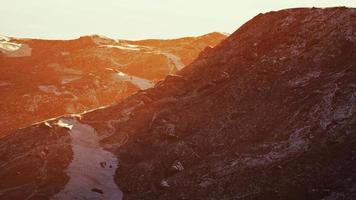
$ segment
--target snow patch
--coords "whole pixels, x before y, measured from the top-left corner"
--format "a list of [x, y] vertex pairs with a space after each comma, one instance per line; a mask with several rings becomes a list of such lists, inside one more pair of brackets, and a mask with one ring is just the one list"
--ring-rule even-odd
[[123, 50], [134, 51], [139, 51], [141, 50], [139, 46], [135, 45], [126, 44], [124, 45], [103, 45], [103, 47], [110, 48], [115, 48]]
[[46, 121], [46, 122], [43, 123], [48, 127], [52, 127], [50, 123]]
[[19, 50], [21, 47], [21, 45], [16, 43], [8, 42], [1, 42], [0, 44], [0, 48], [5, 52], [11, 52]]
[[32, 50], [29, 45], [25, 44], [21, 44], [13, 42], [10, 42], [10, 38], [4, 36], [0, 36], [0, 51], [6, 55], [4, 56], [11, 57], [22, 57], [31, 56]]
[[67, 122], [62, 120], [61, 118], [57, 123], [57, 124], [59, 127], [68, 128], [70, 130], [72, 130], [73, 126], [72, 124], [67, 123]]
[[10, 38], [2, 35], [0, 35], [0, 41], [10, 41]]
[[98, 45], [107, 44], [113, 41], [116, 41], [112, 39], [105, 36], [99, 35], [93, 35], [91, 36], [90, 36], [93, 42]]
[[118, 72], [118, 75], [124, 77], [127, 75], [122, 72]]

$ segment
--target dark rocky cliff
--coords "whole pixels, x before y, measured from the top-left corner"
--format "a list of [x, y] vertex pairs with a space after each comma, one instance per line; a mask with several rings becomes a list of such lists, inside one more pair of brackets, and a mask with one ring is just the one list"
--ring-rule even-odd
[[323, 199], [354, 199], [356, 178], [354, 169], [356, 152], [355, 144], [356, 116], [356, 75], [355, 69], [356, 53], [356, 9], [332, 8], [329, 9], [293, 9], [259, 15], [244, 25], [216, 48], [202, 53], [199, 59], [175, 76], [171, 76], [153, 89], [139, 93], [117, 107], [116, 113], [131, 106], [130, 120], [115, 124], [116, 131], [113, 136], [106, 139], [104, 143], [114, 144], [119, 141], [125, 143], [116, 151], [121, 163], [117, 173], [116, 180], [128, 199]]
[[[200, 54], [199, 58], [176, 75], [170, 75], [153, 88], [139, 92], [116, 105], [82, 115], [80, 122], [95, 128], [103, 147], [117, 155], [120, 163], [115, 175], [115, 180], [124, 194], [124, 199], [309, 199], [356, 199], [356, 172], [354, 168], [356, 161], [356, 112], [356, 9], [338, 8], [316, 9], [300, 8], [260, 14], [244, 25], [214, 49], [208, 48]], [[0, 140], [0, 150], [7, 152], [11, 144], [17, 148], [3, 156], [0, 162], [1, 171], [16, 172], [15, 166], [24, 166], [23, 162], [14, 160], [14, 156], [25, 150], [18, 148], [28, 140], [27, 135], [34, 132], [43, 133], [61, 138], [62, 149], [67, 149], [68, 131], [57, 127], [55, 120], [48, 122], [51, 127], [42, 124], [19, 130], [13, 135]], [[35, 189], [50, 196], [62, 189], [67, 177], [56, 181], [51, 180], [55, 174], [61, 174], [69, 163], [71, 150], [67, 150], [63, 156], [57, 154], [58, 148], [44, 154], [43, 160], [49, 159], [59, 163], [58, 167], [52, 168], [39, 180], [32, 177], [35, 187], [26, 187], [28, 194]], [[41, 152], [48, 142], [53, 142], [54, 137], [38, 142], [36, 152]], [[0, 194], [8, 194], [9, 185], [1, 184]], [[22, 184], [20, 177], [11, 187]], [[33, 173], [39, 171], [32, 166]], [[34, 147], [26, 146], [27, 151]], [[41, 195], [36, 192], [33, 197]]]

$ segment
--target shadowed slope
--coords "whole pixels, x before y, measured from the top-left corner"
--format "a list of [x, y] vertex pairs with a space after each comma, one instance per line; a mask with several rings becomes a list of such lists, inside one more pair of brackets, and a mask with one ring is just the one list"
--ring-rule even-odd
[[[93, 119], [106, 119], [115, 118], [119, 122], [112, 124], [114, 135], [102, 141], [106, 144], [121, 146], [116, 152], [121, 162], [116, 178], [127, 199], [292, 199], [319, 199], [325, 197], [349, 197], [354, 194], [355, 174], [353, 170], [355, 151], [355, 93], [355, 59], [356, 37], [354, 31], [356, 24], [356, 9], [336, 8], [328, 9], [293, 9], [259, 15], [247, 23], [222, 43], [212, 50], [207, 49], [197, 60], [180, 72], [178, 76], [170, 76], [154, 88], [140, 93], [125, 100], [122, 104], [85, 116], [83, 120], [92, 121], [100, 129], [100, 122], [95, 123]], [[130, 108], [129, 117], [123, 113]]]
[[[355, 69], [356, 36], [353, 30], [356, 25], [356, 9], [339, 8], [315, 9], [306, 9], [285, 10], [258, 15], [213, 49], [207, 47], [194, 62], [175, 75], [171, 75], [151, 89], [141, 91], [119, 103], [110, 107], [84, 114], [79, 121], [94, 128], [104, 148], [117, 156], [120, 162], [114, 178], [124, 195], [124, 199], [342, 199], [355, 197], [356, 174], [354, 170], [356, 151], [356, 138], [354, 134], [356, 129], [356, 78]], [[34, 127], [18, 130], [16, 134], [3, 139], [0, 148], [6, 153], [11, 145], [21, 146], [33, 130], [42, 131], [44, 123]], [[47, 186], [37, 185], [38, 190], [53, 188], [47, 195], [52, 195], [64, 186], [63, 180], [57, 183], [53, 181]], [[15, 160], [9, 152], [0, 166], [4, 166], [1, 170], [15, 172], [16, 168], [8, 167], [2, 163]], [[47, 130], [59, 134], [62, 129], [54, 125], [57, 119], [49, 123], [53, 128]], [[70, 161], [66, 161], [55, 173], [61, 173]], [[11, 186], [4, 184], [0, 191], [4, 191]], [[25, 165], [20, 161], [15, 161], [17, 166]], [[11, 195], [13, 192], [3, 192], [3, 195]], [[24, 183], [19, 179], [14, 185]], [[69, 138], [69, 131], [66, 131], [65, 138]], [[55, 172], [48, 172], [50, 178]], [[22, 152], [16, 148], [16, 154]], [[31, 168], [35, 173], [39, 169]]]

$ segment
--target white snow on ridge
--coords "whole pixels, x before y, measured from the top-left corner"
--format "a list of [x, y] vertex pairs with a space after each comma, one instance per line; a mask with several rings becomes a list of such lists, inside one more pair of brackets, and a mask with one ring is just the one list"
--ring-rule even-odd
[[112, 39], [102, 35], [92, 35], [90, 36], [93, 42], [98, 45], [107, 44], [113, 41], [116, 41]]
[[22, 57], [31, 56], [32, 50], [27, 44], [19, 44], [14, 42], [10, 42], [10, 38], [4, 36], [0, 36], [0, 51], [6, 55], [8, 57]]
[[104, 47], [111, 48], [115, 48], [123, 50], [136, 51], [140, 51], [140, 47], [136, 45], [124, 44], [126, 45], [103, 45]]
[[227, 37], [231, 35], [230, 33], [224, 32], [217, 32]]
[[10, 41], [10, 38], [2, 35], [0, 35], [0, 41]]
[[7, 52], [11, 52], [19, 50], [21, 47], [21, 45], [19, 44], [5, 41], [0, 43], [0, 47], [2, 50], [3, 51]]

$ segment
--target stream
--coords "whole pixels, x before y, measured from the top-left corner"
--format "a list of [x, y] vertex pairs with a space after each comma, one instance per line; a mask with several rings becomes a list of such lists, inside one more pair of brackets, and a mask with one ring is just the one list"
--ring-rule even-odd
[[114, 178], [115, 173], [118, 163], [116, 156], [102, 148], [99, 143], [99, 138], [94, 128], [88, 125], [80, 123], [77, 119], [60, 119], [58, 125], [69, 129], [72, 143], [73, 155], [73, 159], [67, 169], [67, 173], [70, 179], [64, 189], [51, 199], [58, 200], [76, 199], [81, 200], [94, 199], [117, 200], [122, 200], [122, 193], [115, 183]]

